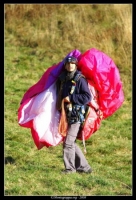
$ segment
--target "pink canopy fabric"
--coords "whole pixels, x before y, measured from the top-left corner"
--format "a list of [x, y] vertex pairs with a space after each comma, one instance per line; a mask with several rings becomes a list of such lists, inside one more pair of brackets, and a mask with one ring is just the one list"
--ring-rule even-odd
[[[84, 74], [88, 81], [88, 85], [92, 94], [95, 94], [93, 100], [89, 104], [91, 111], [82, 130], [79, 139], [88, 139], [93, 133], [99, 129], [101, 121], [114, 113], [122, 104], [124, 100], [124, 96], [122, 88], [122, 83], [120, 79], [120, 75], [118, 69], [111, 58], [104, 53], [94, 48], [87, 50], [83, 55], [79, 50], [74, 50], [69, 53], [62, 61], [48, 68], [44, 73], [40, 80], [35, 84], [28, 89], [23, 96], [21, 103], [18, 110], [18, 123], [21, 127], [30, 128], [31, 130], [32, 137], [37, 148], [40, 149], [46, 146], [46, 147], [55, 146], [61, 143], [64, 139], [58, 131], [58, 127], [60, 118], [60, 112], [56, 110], [56, 100], [57, 96], [56, 91], [56, 82], [57, 78], [60, 74], [64, 68], [64, 62], [67, 56], [75, 56], [78, 60], [78, 68]], [[101, 119], [95, 110], [96, 108], [103, 112], [103, 116]]]
[[114, 113], [122, 104], [124, 100], [124, 95], [122, 87], [122, 83], [120, 77], [119, 71], [113, 60], [107, 55], [104, 53], [94, 48], [92, 48], [84, 53], [79, 61], [78, 66], [78, 67], [82, 72], [88, 80], [92, 80], [94, 82], [94, 86], [97, 90], [99, 93], [99, 98], [98, 96], [100, 110], [103, 112], [103, 119], [107, 118], [108, 117]]

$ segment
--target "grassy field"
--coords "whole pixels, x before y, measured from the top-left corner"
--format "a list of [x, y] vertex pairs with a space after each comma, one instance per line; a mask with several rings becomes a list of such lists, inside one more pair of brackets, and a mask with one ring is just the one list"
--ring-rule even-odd
[[[4, 98], [5, 96], [4, 117], [5, 124], [4, 131], [4, 155], [5, 159], [4, 174], [4, 195], [7, 196], [100, 196], [132, 196], [132, 135], [132, 4], [93, 4], [85, 5], [55, 4], [57, 5], [39, 4], [35, 5], [31, 4], [5, 4], [5, 47], [4, 52], [5, 56], [4, 69]], [[62, 146], [61, 144], [55, 147], [43, 148], [38, 151], [34, 143], [29, 129], [20, 127], [17, 120], [17, 112], [21, 100], [26, 90], [38, 81], [48, 67], [52, 66], [52, 64], [60, 62], [68, 53], [74, 49], [79, 49], [82, 53], [93, 47], [103, 51], [111, 57], [119, 68], [121, 79], [123, 83], [123, 88], [125, 99], [123, 105], [110, 117], [102, 121], [100, 129], [90, 138], [86, 142], [87, 153], [86, 157], [93, 170], [93, 174], [72, 174], [65, 176], [60, 173], [63, 168]], [[82, 141], [77, 141], [82, 150], [83, 148]]]

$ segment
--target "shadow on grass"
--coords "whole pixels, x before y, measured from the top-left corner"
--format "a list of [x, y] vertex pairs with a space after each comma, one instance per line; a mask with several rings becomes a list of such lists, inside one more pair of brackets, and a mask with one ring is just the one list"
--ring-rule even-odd
[[15, 161], [11, 156], [7, 156], [6, 158], [5, 156], [5, 164], [11, 163], [10, 164], [16, 163], [15, 162]]

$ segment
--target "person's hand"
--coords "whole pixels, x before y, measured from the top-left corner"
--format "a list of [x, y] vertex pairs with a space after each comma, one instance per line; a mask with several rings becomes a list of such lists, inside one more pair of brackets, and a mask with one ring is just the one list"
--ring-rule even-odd
[[69, 96], [68, 96], [64, 98], [64, 102], [70, 103], [70, 101]]

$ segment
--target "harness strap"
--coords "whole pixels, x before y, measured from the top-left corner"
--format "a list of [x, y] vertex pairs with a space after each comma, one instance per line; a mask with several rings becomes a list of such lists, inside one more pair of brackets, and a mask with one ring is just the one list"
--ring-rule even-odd
[[85, 76], [79, 73], [77, 74], [76, 75], [72, 81], [73, 84], [71, 88], [70, 94], [73, 94], [74, 91], [76, 86], [76, 82], [82, 77], [86, 77]]
[[86, 149], [85, 142], [84, 134], [82, 132], [82, 138], [84, 149], [84, 153], [86, 154], [87, 153]]

